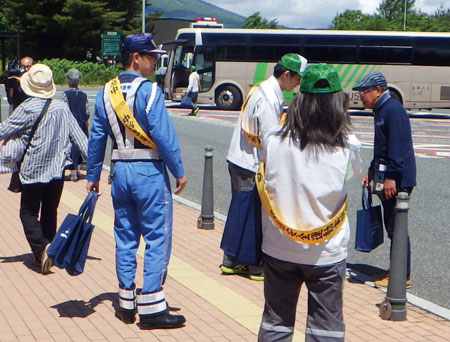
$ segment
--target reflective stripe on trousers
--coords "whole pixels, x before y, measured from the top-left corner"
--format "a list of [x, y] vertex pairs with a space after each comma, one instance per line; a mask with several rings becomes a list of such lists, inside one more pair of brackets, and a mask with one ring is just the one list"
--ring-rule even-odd
[[129, 288], [133, 287], [136, 270], [136, 255], [141, 235], [143, 237], [146, 247], [144, 251], [143, 293], [151, 293], [159, 290], [164, 282], [171, 251], [172, 225], [172, 199], [170, 191], [170, 184], [163, 161], [127, 162], [117, 161], [115, 165], [115, 174], [111, 189], [115, 213], [114, 224], [114, 232], [116, 243], [116, 271], [120, 287]]

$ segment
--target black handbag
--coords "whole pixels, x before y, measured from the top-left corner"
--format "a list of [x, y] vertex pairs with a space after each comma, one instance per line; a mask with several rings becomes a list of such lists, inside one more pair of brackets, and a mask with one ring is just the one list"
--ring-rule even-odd
[[51, 99], [48, 99], [45, 104], [43, 108], [39, 117], [38, 117], [31, 130], [28, 142], [21, 159], [17, 164], [17, 171], [12, 173], [10, 183], [7, 189], [12, 192], [16, 193], [20, 193], [22, 190], [22, 184], [20, 178], [20, 168], [26, 153], [30, 145], [35, 132], [41, 120], [47, 111], [49, 106], [51, 102]]
[[384, 239], [382, 215], [380, 205], [372, 206], [372, 192], [363, 185], [362, 188], [362, 209], [357, 211], [356, 231], [355, 240], [355, 250], [362, 252], [370, 252], [383, 243]]

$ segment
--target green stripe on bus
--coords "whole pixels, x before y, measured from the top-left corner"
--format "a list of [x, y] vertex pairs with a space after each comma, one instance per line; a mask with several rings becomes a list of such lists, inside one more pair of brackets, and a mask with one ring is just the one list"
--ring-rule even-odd
[[343, 68], [343, 65], [341, 64], [339, 64], [334, 67], [336, 68], [338, 75], [340, 73], [342, 68]]
[[267, 72], [268, 63], [258, 62], [256, 65], [255, 71], [253, 79], [253, 85], [257, 84], [257, 83], [262, 81], [265, 80], [266, 70]]
[[361, 80], [361, 78], [367, 74], [367, 70], [369, 67], [369, 65], [365, 65], [362, 70], [359, 74], [357, 78], [356, 79], [354, 84], [355, 84]]
[[343, 82], [345, 79], [347, 75], [353, 67], [353, 65], [348, 65], [345, 69], [340, 77], [341, 82]]
[[344, 88], [347, 88], [351, 83], [352, 85], [355, 75], [357, 74], [361, 67], [361, 65], [356, 65], [356, 67], [353, 71], [349, 78], [348, 77], [346, 84], [345, 82]]

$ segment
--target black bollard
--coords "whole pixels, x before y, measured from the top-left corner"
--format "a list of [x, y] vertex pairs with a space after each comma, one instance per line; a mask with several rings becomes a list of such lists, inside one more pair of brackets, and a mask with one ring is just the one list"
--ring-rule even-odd
[[380, 304], [380, 315], [383, 319], [397, 321], [402, 321], [406, 320], [406, 304], [407, 300], [406, 295], [407, 263], [408, 226], [409, 195], [405, 192], [400, 192], [397, 196], [396, 208], [395, 225], [392, 243], [392, 253], [390, 261], [390, 267], [387, 294], [384, 301]]
[[206, 147], [205, 150], [204, 176], [203, 181], [202, 202], [201, 209], [201, 214], [198, 218], [197, 224], [197, 228], [202, 229], [214, 229], [214, 209], [213, 186], [213, 147]]

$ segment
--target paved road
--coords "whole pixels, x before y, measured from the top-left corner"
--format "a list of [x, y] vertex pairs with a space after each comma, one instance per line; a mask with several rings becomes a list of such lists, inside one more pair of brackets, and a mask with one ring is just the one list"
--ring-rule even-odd
[[[418, 186], [414, 191], [410, 202], [409, 227], [413, 247], [412, 264], [412, 276], [413, 286], [410, 292], [434, 303], [450, 309], [450, 297], [447, 290], [450, 282], [450, 268], [448, 264], [450, 257], [450, 238], [448, 233], [450, 226], [450, 212], [447, 207], [450, 196], [449, 176], [448, 178], [450, 150], [450, 120], [411, 119], [413, 134], [417, 156], [418, 176]], [[186, 173], [189, 179], [187, 187], [181, 196], [201, 204], [204, 157], [204, 146], [214, 147], [214, 182], [215, 210], [226, 215], [230, 199], [230, 187], [226, 161], [228, 146], [238, 113], [217, 111], [210, 108], [203, 108], [197, 117], [186, 117], [188, 111], [174, 107], [169, 109], [179, 136]], [[353, 238], [350, 242], [348, 264], [357, 270], [370, 274], [379, 268], [388, 269], [389, 243], [386, 243], [370, 254], [356, 252], [352, 247], [354, 243]], [[372, 118], [365, 116], [352, 116], [355, 133], [363, 143], [362, 158], [366, 167], [371, 158], [373, 134]], [[349, 186], [349, 220], [354, 226], [356, 210], [360, 207], [360, 188], [357, 181]], [[99, 88], [85, 88], [89, 96], [91, 110], [93, 114], [94, 97]], [[6, 118], [7, 108], [6, 101], [2, 100], [2, 117]], [[58, 87], [57, 99], [65, 88]], [[0, 88], [0, 94], [3, 100], [4, 91]]]

